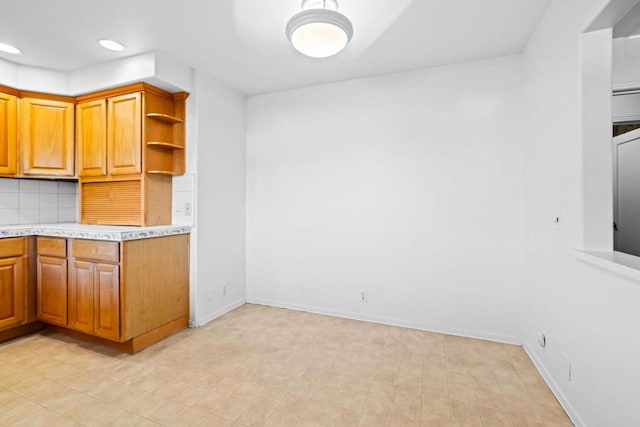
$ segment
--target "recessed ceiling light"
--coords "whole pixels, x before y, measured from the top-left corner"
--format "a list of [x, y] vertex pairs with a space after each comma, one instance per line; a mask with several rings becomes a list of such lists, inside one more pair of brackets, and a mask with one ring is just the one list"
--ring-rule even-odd
[[98, 42], [101, 46], [109, 50], [116, 51], [122, 51], [126, 48], [123, 45], [118, 42], [112, 40], [106, 39], [99, 39]]
[[19, 54], [23, 52], [19, 49], [11, 45], [4, 43], [0, 43], [0, 51], [7, 53], [14, 54]]

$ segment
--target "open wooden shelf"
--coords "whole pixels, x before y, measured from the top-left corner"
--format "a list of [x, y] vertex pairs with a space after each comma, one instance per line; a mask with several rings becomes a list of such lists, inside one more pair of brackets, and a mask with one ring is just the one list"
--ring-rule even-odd
[[174, 150], [180, 150], [184, 149], [184, 147], [180, 145], [175, 144], [166, 142], [154, 141], [150, 141], [146, 143], [148, 146], [152, 146]]
[[170, 100], [149, 93], [145, 98], [145, 137], [144, 141], [145, 167], [148, 175], [154, 175], [158, 179], [182, 175], [185, 171], [185, 159], [186, 155], [185, 140], [185, 119], [186, 115], [184, 99], [174, 99]]
[[148, 113], [147, 112], [146, 117], [152, 119], [167, 123], [173, 124], [180, 123], [184, 123], [184, 120], [181, 119], [177, 117], [166, 114], [158, 113]]
[[147, 173], [150, 174], [168, 175], [175, 176], [180, 175], [182, 174], [173, 171], [163, 170], [148, 170]]

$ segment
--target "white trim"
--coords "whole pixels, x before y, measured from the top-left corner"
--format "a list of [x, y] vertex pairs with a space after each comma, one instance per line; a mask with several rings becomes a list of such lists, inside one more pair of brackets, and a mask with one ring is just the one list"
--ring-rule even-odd
[[535, 352], [531, 350], [525, 342], [523, 348], [538, 371], [560, 404], [576, 427], [586, 427], [586, 425], [563, 392], [562, 392], [561, 388], [553, 378], [542, 361]]
[[195, 327], [205, 326], [204, 325], [229, 312], [243, 305], [247, 302], [245, 298], [240, 299], [235, 301], [209, 314], [195, 320]]
[[458, 336], [469, 338], [480, 339], [509, 344], [522, 345], [522, 341], [520, 337], [509, 336], [500, 334], [482, 332], [453, 328], [435, 328], [416, 322], [390, 318], [374, 315], [348, 312], [286, 302], [251, 298], [247, 298], [247, 303], [269, 306], [313, 313], [343, 318], [370, 322], [419, 330]]
[[[612, 119], [613, 125], [619, 125], [640, 120], [640, 114], [638, 114], [637, 107], [640, 100], [640, 91], [636, 83], [634, 89], [614, 91], [612, 99]], [[613, 139], [620, 138], [621, 134]]]
[[636, 82], [634, 82], [627, 84], [613, 84], [613, 96], [624, 95], [631, 94], [640, 93], [640, 83]]
[[612, 84], [612, 88], [613, 96], [632, 94], [637, 93], [639, 89], [640, 85], [639, 81], [631, 81], [627, 82], [617, 82]]
[[620, 252], [610, 251], [588, 251], [577, 249], [574, 252], [575, 257], [579, 260], [586, 263], [640, 282], [640, 257], [638, 257]]
[[612, 83], [611, 88], [613, 92], [613, 96], [622, 95], [626, 95], [632, 93], [636, 93], [636, 92], [640, 86], [640, 83], [634, 80], [635, 81], [621, 82]]
[[612, 29], [608, 28], [580, 35], [580, 53], [581, 119], [581, 192], [581, 213], [578, 218], [581, 222], [579, 226], [580, 247], [589, 250], [613, 250], [613, 234], [612, 230], [613, 218], [613, 182], [611, 138], [612, 112]]

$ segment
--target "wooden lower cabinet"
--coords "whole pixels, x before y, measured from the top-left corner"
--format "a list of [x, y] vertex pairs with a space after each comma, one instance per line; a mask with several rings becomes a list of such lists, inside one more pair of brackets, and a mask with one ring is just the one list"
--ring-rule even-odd
[[40, 324], [36, 320], [36, 293], [34, 253], [34, 239], [29, 237], [17, 237], [0, 239], [0, 342], [2, 342], [41, 328]]
[[[178, 235], [119, 242], [73, 239], [38, 238], [38, 259], [38, 288], [39, 316], [50, 328], [77, 335], [82, 338], [112, 346], [130, 353], [136, 352], [187, 326], [189, 315], [189, 234]], [[60, 254], [68, 249], [68, 258], [60, 258], [45, 254]]]
[[38, 237], [36, 245], [37, 257], [37, 296], [38, 318], [45, 322], [63, 326], [67, 326], [67, 276], [66, 239], [60, 238]]
[[109, 339], [119, 339], [120, 335], [119, 324], [120, 315], [119, 304], [120, 300], [119, 296], [120, 292], [119, 267], [116, 265], [92, 262], [74, 259], [71, 263], [68, 298], [69, 302], [69, 327], [76, 330]]
[[44, 256], [38, 255], [38, 262], [37, 278], [38, 290], [38, 316], [40, 320], [59, 325], [67, 325], [67, 260], [63, 258]]
[[95, 264], [94, 293], [94, 334], [98, 336], [110, 339], [120, 339], [120, 299], [119, 295], [120, 291], [119, 269], [117, 265], [103, 264]]
[[74, 260], [71, 264], [70, 269], [68, 294], [69, 310], [69, 327], [82, 332], [93, 333], [94, 325], [94, 281], [95, 265], [90, 262]]
[[6, 328], [22, 324], [25, 320], [26, 309], [25, 296], [24, 267], [24, 256], [0, 259], [0, 330]]

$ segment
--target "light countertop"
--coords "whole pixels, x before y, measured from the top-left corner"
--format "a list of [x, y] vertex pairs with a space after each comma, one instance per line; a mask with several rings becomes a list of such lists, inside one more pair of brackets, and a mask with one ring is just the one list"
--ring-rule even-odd
[[83, 239], [117, 241], [124, 241], [191, 233], [191, 227], [183, 225], [170, 225], [143, 227], [131, 226], [119, 226], [91, 225], [72, 223], [56, 223], [54, 224], [12, 225], [0, 226], [0, 238], [27, 236], [40, 236], [74, 238]]

